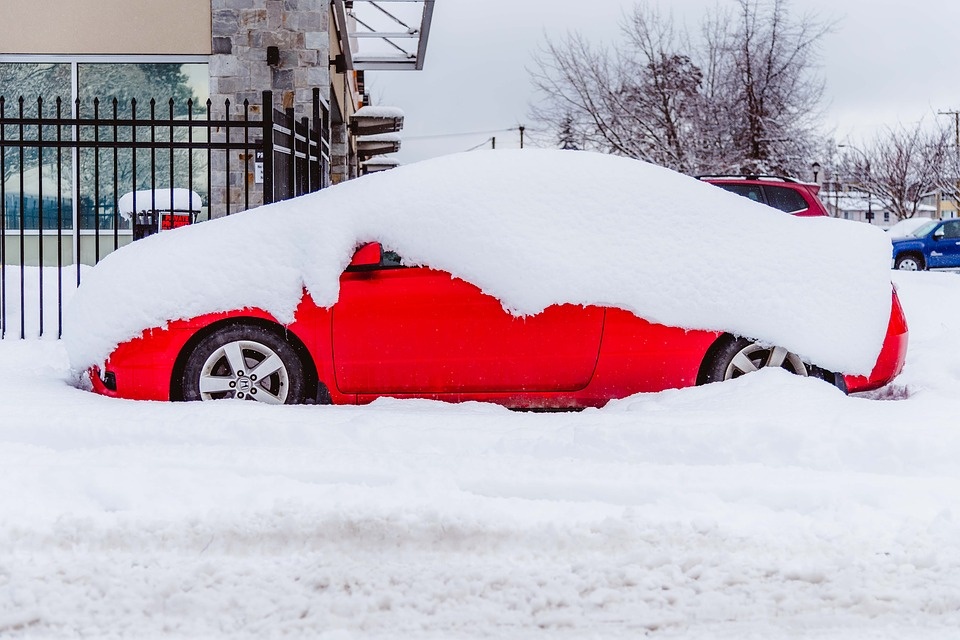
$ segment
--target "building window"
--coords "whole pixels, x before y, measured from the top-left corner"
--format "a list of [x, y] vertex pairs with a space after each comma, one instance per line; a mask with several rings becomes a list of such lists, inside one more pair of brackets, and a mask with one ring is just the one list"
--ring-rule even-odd
[[[48, 161], [55, 157], [48, 151], [41, 168], [40, 153], [37, 147], [25, 147], [21, 153], [19, 148], [3, 147], [2, 167], [4, 218], [3, 223], [8, 229], [19, 228], [22, 204], [24, 229], [40, 229], [42, 215], [44, 228], [56, 228], [58, 206], [56, 173], [50, 171]], [[56, 115], [56, 98], [61, 97], [66, 116], [70, 115], [70, 98], [72, 93], [71, 65], [66, 63], [0, 63], [0, 96], [4, 99], [0, 113], [5, 118], [20, 117], [21, 111], [25, 117], [37, 117], [39, 108], [46, 117]], [[3, 126], [3, 135], [6, 140], [19, 139], [19, 126]], [[72, 217], [72, 199], [65, 199], [61, 204], [67, 212], [65, 217]], [[44, 138], [49, 139], [56, 137], [55, 127], [44, 127]], [[33, 131], [24, 130], [24, 138], [36, 140], [37, 134], [35, 127]], [[67, 164], [65, 168], [69, 175], [71, 164]], [[65, 193], [71, 194], [68, 183]]]
[[173, 99], [175, 117], [187, 116], [188, 101], [193, 100], [193, 113], [205, 113], [209, 90], [206, 64], [156, 63], [79, 63], [77, 67], [78, 96], [84, 109], [92, 109], [92, 99], [100, 98], [101, 114], [114, 98], [118, 101], [119, 114], [128, 116], [131, 111], [131, 101], [136, 98], [138, 117], [147, 117], [150, 112], [150, 99], [157, 99], [157, 114], [162, 117], [169, 116], [169, 100]]
[[[99, 98], [98, 117], [113, 118], [113, 102], [116, 98], [118, 118], [131, 118], [135, 99], [137, 119], [148, 120], [151, 115], [150, 99], [155, 99], [154, 116], [159, 119], [170, 119], [170, 102], [173, 98], [173, 119], [205, 118], [210, 87], [205, 56], [190, 56], [196, 60], [172, 60], [167, 56], [120, 58], [100, 56], [57, 56], [39, 60], [24, 60], [22, 56], [0, 56], [0, 96], [4, 97], [3, 114], [7, 118], [19, 116], [22, 95], [24, 116], [35, 117], [42, 108], [43, 118], [56, 118], [58, 96], [62, 116], [94, 117], [94, 98]], [[75, 215], [81, 229], [112, 229], [116, 221], [121, 229], [129, 229], [129, 219], [115, 219], [114, 204], [127, 190], [172, 186], [169, 171], [158, 176], [155, 167], [168, 165], [170, 150], [158, 149], [153, 156], [141, 152], [134, 165], [131, 149], [97, 152], [89, 148], [58, 154], [54, 148], [24, 147], [22, 160], [19, 148], [7, 147], [3, 159], [4, 223], [8, 229], [57, 229], [72, 229]], [[58, 134], [65, 140], [73, 140], [74, 128], [47, 126], [40, 132], [37, 127], [24, 127], [23, 139], [36, 140], [41, 133], [44, 140], [55, 140]], [[97, 127], [100, 141], [129, 141], [133, 134], [132, 127]], [[136, 136], [141, 140], [168, 141], [170, 129], [137, 127]], [[6, 140], [20, 139], [19, 127], [5, 124], [3, 133]], [[205, 156], [196, 158], [195, 172], [206, 171]], [[174, 183], [186, 182], [185, 176], [172, 175]], [[79, 173], [79, 184], [75, 190], [74, 180]], [[82, 136], [90, 138], [93, 127]], [[79, 162], [79, 172], [74, 169], [74, 162]]]

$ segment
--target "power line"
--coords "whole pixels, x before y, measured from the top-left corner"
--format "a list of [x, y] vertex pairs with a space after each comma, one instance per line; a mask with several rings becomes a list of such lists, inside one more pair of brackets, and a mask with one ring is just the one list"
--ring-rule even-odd
[[487, 135], [504, 132], [519, 131], [526, 129], [522, 124], [514, 127], [494, 130], [490, 130], [466, 132], [432, 134], [413, 136], [403, 136], [404, 141], [410, 140], [451, 137], [455, 137], [477, 135]]
[[476, 145], [464, 151], [467, 152], [475, 150], [485, 146], [489, 143], [493, 142], [495, 148], [495, 143], [496, 137], [491, 137]]
[[952, 110], [954, 111], [939, 111], [937, 115], [944, 115], [953, 116], [955, 124], [956, 142], [956, 147], [960, 150], [960, 111]]

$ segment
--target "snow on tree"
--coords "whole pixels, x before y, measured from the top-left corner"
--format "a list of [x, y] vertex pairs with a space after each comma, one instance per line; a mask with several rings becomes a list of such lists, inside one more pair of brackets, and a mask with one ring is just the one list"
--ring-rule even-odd
[[862, 151], [844, 155], [844, 175], [851, 176], [862, 189], [884, 202], [899, 220], [913, 217], [917, 214], [921, 199], [925, 194], [938, 189], [952, 194], [956, 187], [951, 176], [955, 175], [952, 165], [955, 155], [950, 133], [946, 129], [928, 126], [922, 121], [910, 127], [901, 125], [883, 128]]
[[793, 18], [787, 0], [736, 0], [736, 11], [713, 11], [706, 15], [697, 40], [649, 2], [640, 2], [622, 22], [623, 42], [611, 50], [593, 46], [577, 33], [555, 42], [548, 40], [538, 55], [530, 77], [543, 98], [532, 107], [533, 115], [554, 131], [573, 129], [587, 148], [641, 159], [686, 172], [746, 171], [803, 173], [821, 142], [816, 128], [823, 85], [814, 68], [819, 43], [830, 27], [809, 14]]

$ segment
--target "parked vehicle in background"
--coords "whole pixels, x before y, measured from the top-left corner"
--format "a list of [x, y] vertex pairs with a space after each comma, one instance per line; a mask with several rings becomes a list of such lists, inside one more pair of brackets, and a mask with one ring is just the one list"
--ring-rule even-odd
[[897, 222], [886, 230], [891, 238], [902, 238], [910, 236], [914, 232], [921, 227], [931, 222], [931, 218], [924, 216], [915, 216], [911, 218], [906, 218]]
[[829, 214], [817, 195], [820, 188], [818, 184], [804, 183], [790, 177], [758, 175], [704, 175], [697, 178], [723, 189], [796, 216], [825, 216]]
[[905, 237], [891, 239], [893, 247], [892, 257], [894, 268], [908, 271], [948, 268], [960, 268], [960, 219], [931, 220]]

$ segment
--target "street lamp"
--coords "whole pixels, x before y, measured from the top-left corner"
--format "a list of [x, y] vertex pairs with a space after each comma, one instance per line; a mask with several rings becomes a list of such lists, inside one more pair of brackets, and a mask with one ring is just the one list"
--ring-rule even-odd
[[866, 153], [854, 146], [849, 144], [837, 144], [838, 148], [848, 148], [858, 153], [863, 157], [865, 164], [865, 169], [868, 183], [867, 187], [868, 207], [866, 214], [866, 219], [871, 225], [874, 217], [872, 210], [872, 192], [869, 187], [870, 171], [870, 160]]
[[815, 161], [811, 166], [813, 173], [813, 182], [818, 184], [818, 178], [821, 167], [820, 163]]

